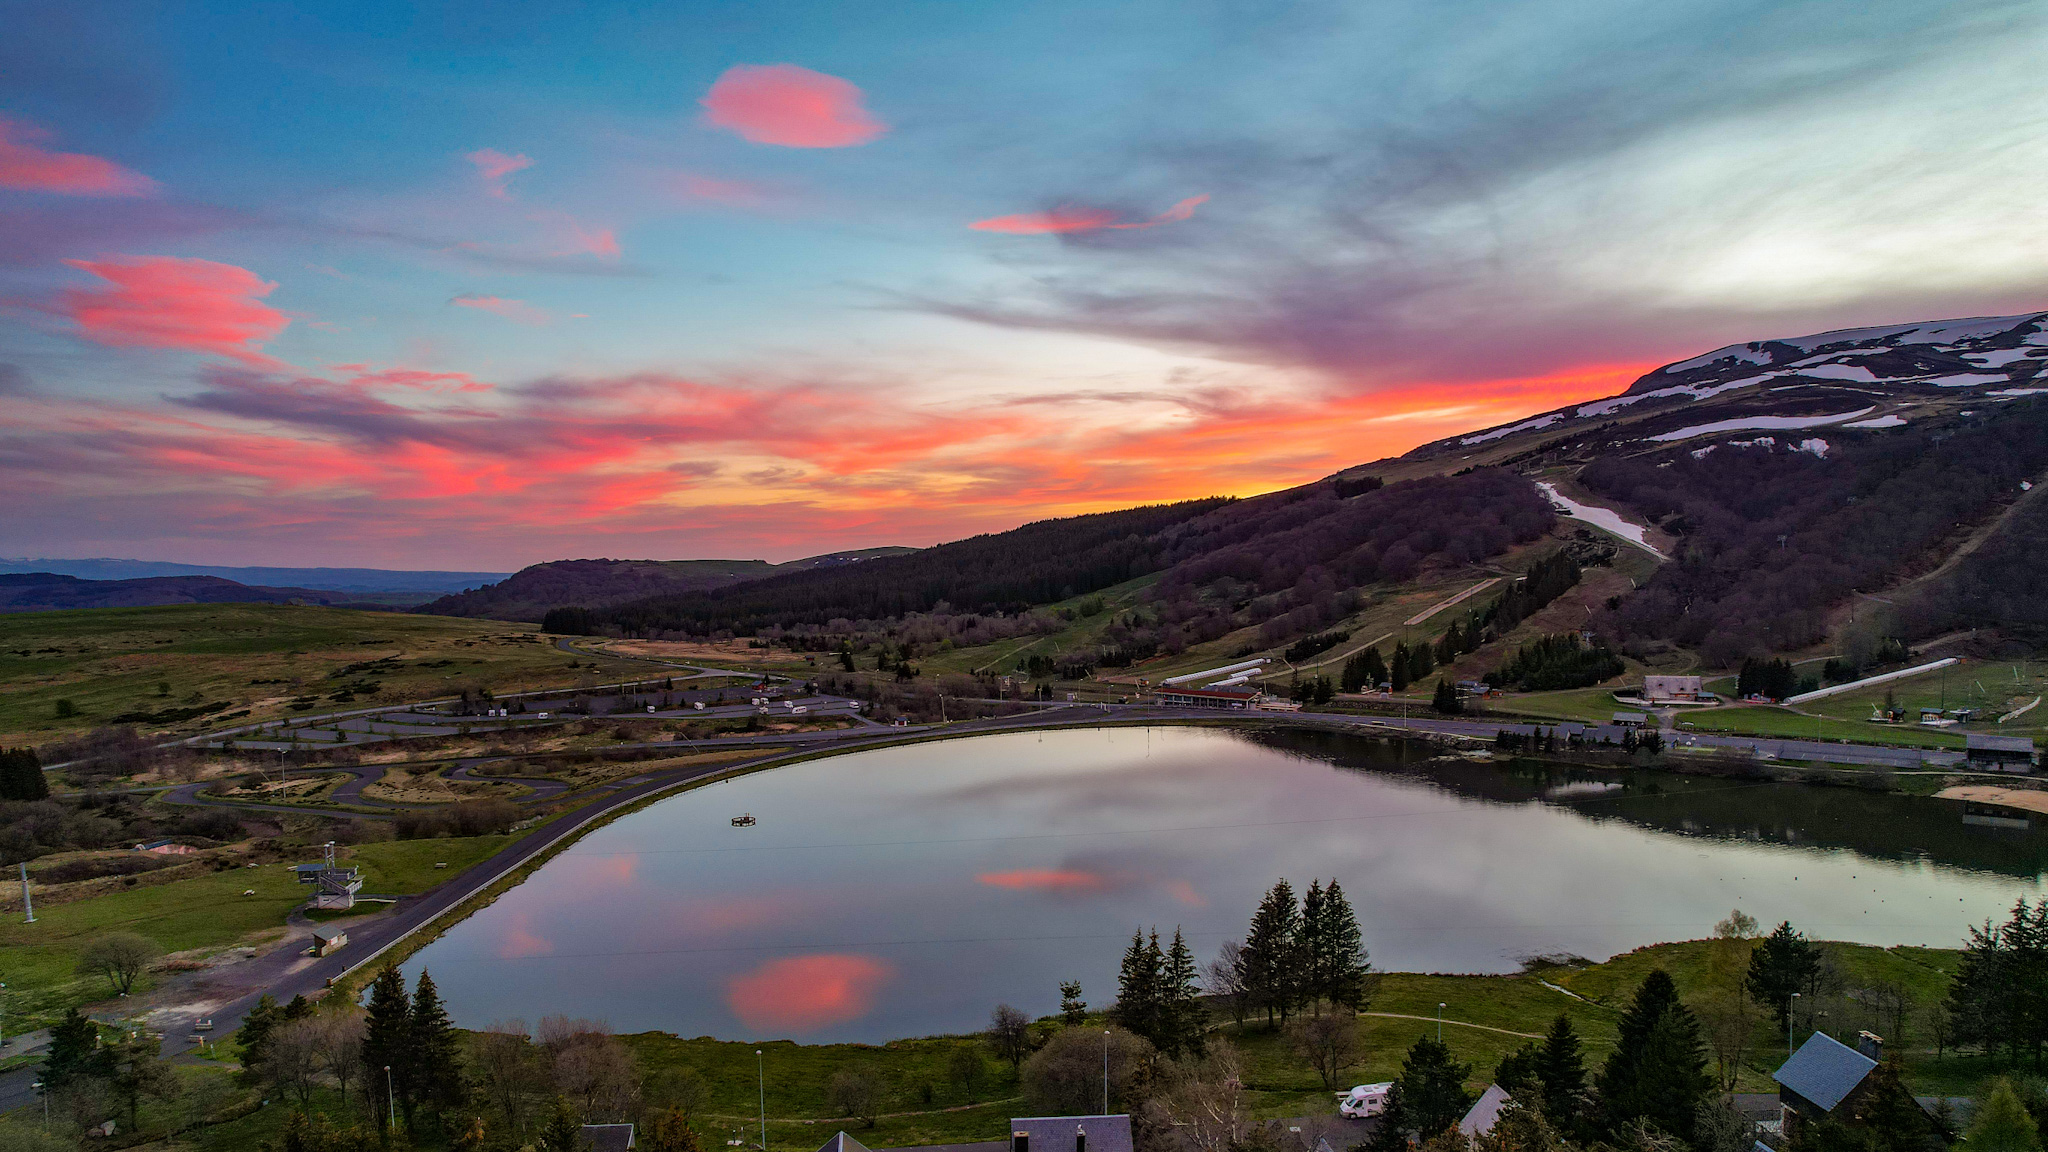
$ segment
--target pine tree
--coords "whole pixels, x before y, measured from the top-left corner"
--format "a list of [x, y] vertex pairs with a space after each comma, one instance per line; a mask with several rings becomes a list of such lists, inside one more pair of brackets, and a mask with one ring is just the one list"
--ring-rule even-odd
[[110, 1054], [101, 1046], [98, 1026], [72, 1007], [51, 1029], [51, 1040], [42, 1070], [42, 1081], [53, 1092], [76, 1079], [92, 1076], [106, 1076], [110, 1070]]
[[1699, 1103], [1712, 1089], [1713, 1081], [1706, 1068], [1706, 1056], [1697, 1021], [1679, 1000], [1674, 981], [1660, 968], [1647, 976], [1619, 1024], [1617, 1046], [1600, 1073], [1598, 1087], [1609, 1132], [1618, 1132], [1636, 1120], [1646, 1120], [1670, 1134], [1689, 1139]]
[[1431, 707], [1440, 714], [1453, 715], [1462, 713], [1462, 702], [1454, 686], [1446, 679], [1441, 678], [1436, 682]]
[[546, 1152], [580, 1152], [589, 1145], [582, 1139], [580, 1126], [571, 1112], [566, 1100], [557, 1096], [554, 1111], [539, 1135], [538, 1146]]
[[1753, 950], [1745, 983], [1749, 992], [1759, 1003], [1769, 1006], [1776, 1015], [1780, 1031], [1788, 1026], [1791, 995], [1805, 990], [1821, 969], [1822, 958], [1820, 947], [1798, 932], [1787, 921], [1782, 923]]
[[462, 1041], [438, 996], [438, 991], [427, 971], [423, 969], [417, 981], [410, 1009], [410, 1053], [413, 1064], [411, 1092], [416, 1102], [432, 1108], [436, 1113], [461, 1106], [465, 1094], [462, 1074]]
[[1204, 1055], [1206, 1047], [1204, 1036], [1208, 1011], [1199, 999], [1198, 970], [1191, 950], [1178, 926], [1165, 957], [1162, 985], [1163, 995], [1162, 1015], [1165, 1026], [1166, 1043], [1157, 1045], [1169, 1058]]
[[1117, 1001], [1107, 1014], [1112, 1022], [1163, 1049], [1161, 1042], [1164, 1001], [1164, 958], [1159, 948], [1156, 928], [1148, 941], [1143, 930], [1135, 932], [1121, 964]]
[[37, 754], [30, 748], [0, 749], [0, 800], [21, 801], [35, 801], [45, 799], [51, 794]]
[[1973, 1152], [2041, 1152], [2042, 1147], [2036, 1123], [2021, 1102], [2009, 1081], [2000, 1079], [1978, 1112], [1966, 1136], [1965, 1146]]
[[1079, 981], [1063, 981], [1059, 986], [1061, 997], [1060, 1009], [1063, 1023], [1068, 1026], [1076, 1026], [1082, 1024], [1085, 1020], [1087, 1004], [1082, 998], [1083, 990]]
[[1291, 886], [1282, 878], [1264, 897], [1252, 920], [1243, 949], [1247, 993], [1252, 1006], [1265, 1009], [1270, 1023], [1277, 1011], [1283, 1024], [1294, 1005], [1298, 978], [1296, 966], [1300, 916]]
[[1419, 643], [1410, 649], [1409, 658], [1409, 677], [1411, 682], [1418, 682], [1426, 678], [1434, 671], [1435, 663], [1430, 646], [1426, 643]]
[[1377, 690], [1379, 685], [1388, 681], [1388, 670], [1385, 662], [1376, 646], [1366, 648], [1363, 658], [1363, 670], [1370, 689]]
[[362, 1049], [365, 1071], [370, 1083], [389, 1078], [387, 1084], [375, 1084], [386, 1091], [367, 1093], [380, 1129], [389, 1127], [392, 1121], [386, 1110], [393, 1096], [409, 1124], [413, 1108], [413, 1026], [409, 998], [402, 976], [394, 966], [381, 970], [371, 987]]
[[1544, 1086], [1540, 1109], [1554, 1127], [1568, 1134], [1577, 1131], [1582, 1125], [1585, 1106], [1586, 1077], [1581, 1044], [1567, 1015], [1560, 1013], [1549, 1029], [1538, 1052], [1534, 1071]]
[[1411, 658], [1407, 644], [1403, 641], [1398, 641], [1393, 651], [1389, 672], [1389, 681], [1393, 692], [1403, 692], [1411, 682], [1410, 672]]
[[1304, 1008], [1320, 1016], [1322, 999], [1327, 981], [1326, 963], [1328, 952], [1325, 940], [1328, 931], [1324, 890], [1319, 879], [1315, 879], [1302, 896], [1300, 927], [1296, 941], [1300, 993]]
[[1363, 1011], [1371, 1000], [1377, 979], [1372, 973], [1369, 955], [1363, 944], [1362, 932], [1356, 915], [1337, 881], [1334, 877], [1324, 891], [1324, 929], [1321, 946], [1321, 994], [1333, 1003], [1354, 1012]]
[[263, 1066], [267, 1058], [269, 1034], [279, 1021], [281, 1011], [273, 996], [265, 992], [259, 999], [258, 1004], [245, 1015], [243, 1022], [236, 1034], [236, 1040], [241, 1050], [241, 1068], [236, 1078], [246, 1086], [262, 1082]]
[[1368, 1147], [1376, 1152], [1408, 1149], [1407, 1135], [1412, 1132], [1425, 1141], [1458, 1124], [1474, 1100], [1463, 1085], [1470, 1078], [1471, 1066], [1454, 1061], [1448, 1046], [1424, 1034], [1409, 1050], [1400, 1076], [1389, 1093], [1386, 1109], [1380, 1126]]

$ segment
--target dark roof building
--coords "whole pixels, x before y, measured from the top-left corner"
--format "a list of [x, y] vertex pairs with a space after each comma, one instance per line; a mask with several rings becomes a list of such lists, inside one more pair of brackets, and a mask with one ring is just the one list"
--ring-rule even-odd
[[1253, 689], [1162, 688], [1157, 693], [1157, 703], [1167, 706], [1248, 709], [1263, 694]]
[[635, 1126], [630, 1123], [611, 1124], [586, 1124], [581, 1126], [580, 1135], [590, 1152], [629, 1152], [636, 1148]]
[[2022, 772], [2031, 772], [2034, 766], [2034, 745], [2032, 739], [2027, 737], [1972, 734], [1966, 734], [1966, 758], [1971, 767], [1984, 770]]
[[857, 1140], [841, 1130], [822, 1145], [817, 1152], [869, 1152], [869, 1150]]
[[1015, 1118], [1011, 1122], [1011, 1152], [1133, 1152], [1133, 1140], [1129, 1114], [1070, 1117]]
[[1780, 1087], [1780, 1102], [1784, 1109], [1788, 1137], [1799, 1121], [1815, 1121], [1832, 1114], [1859, 1091], [1878, 1063], [1873, 1056], [1849, 1047], [1820, 1032], [1815, 1032], [1773, 1076]]

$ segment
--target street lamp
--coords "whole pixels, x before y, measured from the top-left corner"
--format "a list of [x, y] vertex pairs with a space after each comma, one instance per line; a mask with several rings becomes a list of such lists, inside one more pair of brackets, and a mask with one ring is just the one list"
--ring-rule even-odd
[[393, 1086], [392, 1067], [388, 1065], [383, 1068], [387, 1075], [387, 1126], [395, 1131], [396, 1126], [395, 1103], [395, 1090]]
[[1437, 1024], [1437, 1040], [1441, 1044], [1442, 1036], [1443, 1013], [1446, 1006], [1445, 1003], [1440, 1002]]
[[763, 1054], [762, 1050], [757, 1049], [757, 1080], [759, 1093], [761, 1136], [761, 1144], [762, 1152], [767, 1152], [765, 1117], [765, 1071]]
[[1104, 1033], [1103, 1067], [1103, 1115], [1109, 1115], [1109, 1060], [1111, 1032], [1105, 1028]]

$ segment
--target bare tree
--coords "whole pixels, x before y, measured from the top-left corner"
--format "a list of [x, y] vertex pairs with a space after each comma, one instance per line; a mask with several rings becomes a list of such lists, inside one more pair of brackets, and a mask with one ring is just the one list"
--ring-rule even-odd
[[837, 1071], [828, 1082], [826, 1094], [827, 1103], [842, 1115], [860, 1119], [865, 1127], [874, 1127], [883, 1092], [883, 1085], [880, 1077], [872, 1069], [862, 1067]]
[[343, 1011], [323, 1012], [308, 1021], [317, 1025], [317, 1052], [322, 1068], [335, 1082], [340, 1092], [342, 1107], [346, 1109], [350, 1084], [359, 1080], [363, 1074], [362, 1044], [365, 1031], [365, 1019], [362, 1013], [351, 1008]]
[[470, 1064], [479, 1091], [497, 1111], [507, 1132], [516, 1140], [524, 1138], [531, 1103], [548, 1092], [550, 1085], [542, 1051], [531, 1045], [524, 1020], [494, 1022], [472, 1038]]
[[133, 933], [119, 932], [99, 937], [87, 944], [76, 964], [75, 971], [81, 975], [102, 975], [119, 994], [126, 995], [139, 977], [156, 958], [162, 954], [162, 950], [154, 941]]
[[662, 1068], [647, 1078], [642, 1089], [642, 1098], [654, 1107], [675, 1112], [686, 1122], [702, 1104], [706, 1090], [702, 1074], [694, 1067]]
[[271, 1030], [266, 1046], [266, 1056], [261, 1067], [265, 1079], [280, 1091], [296, 1097], [302, 1109], [308, 1108], [322, 1068], [323, 1024], [316, 1016], [282, 1023]]
[[1007, 1004], [999, 1004], [991, 1013], [990, 1027], [985, 1035], [989, 1045], [999, 1058], [1011, 1064], [1014, 1073], [1020, 1069], [1023, 1061], [1031, 1052], [1030, 1019], [1024, 1012]]
[[964, 1045], [955, 1048], [948, 1058], [948, 1078], [960, 1085], [967, 1100], [972, 1102], [986, 1077], [986, 1067], [982, 1054], [976, 1046]]
[[638, 1078], [630, 1050], [614, 1036], [585, 1033], [577, 1042], [562, 1050], [555, 1058], [555, 1079], [558, 1092], [579, 1102], [587, 1123], [622, 1122], [632, 1108], [637, 1096]]
[[1290, 1046], [1321, 1078], [1327, 1089], [1334, 1089], [1343, 1072], [1357, 1063], [1360, 1055], [1357, 1018], [1347, 1013], [1299, 1018], [1288, 1026], [1286, 1033]]
[[1121, 1028], [1111, 1027], [1106, 1035], [1091, 1029], [1062, 1029], [1024, 1064], [1021, 1071], [1023, 1092], [1039, 1115], [1089, 1115], [1102, 1108], [1107, 1064], [1107, 1087], [1113, 1101], [1122, 1097], [1140, 1068], [1153, 1064], [1157, 1054], [1149, 1042]]
[[608, 1037], [613, 1034], [609, 1022], [567, 1017], [563, 1015], [551, 1015], [540, 1019], [537, 1036], [538, 1043], [553, 1056], [589, 1037]]
[[1226, 940], [1219, 950], [1218, 956], [1205, 967], [1203, 983], [1205, 992], [1220, 1001], [1235, 1023], [1242, 1025], [1249, 1010], [1248, 989], [1243, 977], [1242, 944], [1235, 940]]
[[1260, 1127], [1251, 1117], [1242, 1086], [1242, 1062], [1235, 1048], [1225, 1040], [1212, 1041], [1203, 1062], [1177, 1076], [1144, 1107], [1148, 1127], [1158, 1131], [1171, 1132], [1182, 1138], [1191, 1152], [1233, 1152], [1257, 1145], [1253, 1132]]
[[1954, 1041], [1953, 1019], [1945, 1003], [1937, 999], [1926, 1010], [1923, 1015], [1929, 1037], [1936, 1045], [1938, 1059], [1945, 1055], [1946, 1047]]

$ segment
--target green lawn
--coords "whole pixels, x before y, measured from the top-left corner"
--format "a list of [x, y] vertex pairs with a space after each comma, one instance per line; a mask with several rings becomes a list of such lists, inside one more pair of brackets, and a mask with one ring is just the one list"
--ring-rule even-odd
[[1699, 731], [1776, 737], [1835, 740], [1929, 748], [1962, 748], [1965, 738], [1956, 732], [1905, 725], [1884, 725], [1803, 715], [1786, 708], [1762, 705], [1690, 711], [1679, 717]]
[[[356, 846], [348, 850], [348, 861], [360, 865], [364, 874], [363, 892], [386, 894], [415, 894], [424, 892], [493, 855], [517, 837], [507, 834], [476, 837], [389, 841]], [[446, 869], [435, 869], [436, 862], [446, 862]]]

